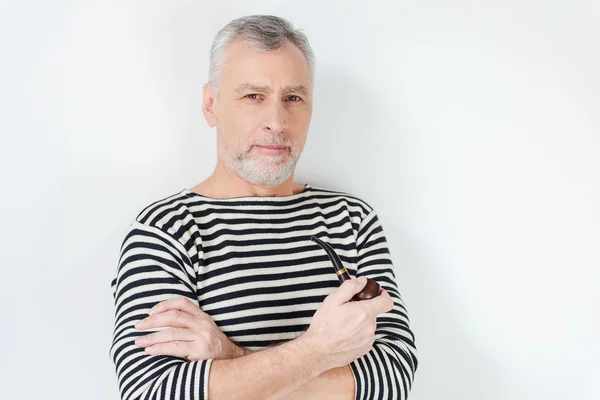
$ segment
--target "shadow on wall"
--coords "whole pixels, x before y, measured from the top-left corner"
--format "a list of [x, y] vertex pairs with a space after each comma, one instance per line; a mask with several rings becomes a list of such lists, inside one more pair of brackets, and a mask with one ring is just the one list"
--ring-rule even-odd
[[438, 399], [443, 392], [443, 398], [449, 400], [500, 400], [513, 399], [518, 383], [510, 381], [511, 377], [475, 344], [469, 331], [470, 327], [460, 325], [454, 317], [457, 311], [448, 292], [444, 287], [449, 282], [443, 282], [434, 272], [445, 267], [434, 266], [427, 256], [430, 251], [417, 243], [410, 233], [390, 220], [384, 225], [395, 269], [397, 281], [408, 311], [411, 327], [414, 333], [419, 357], [419, 364], [410, 400], [421, 400]]
[[374, 101], [369, 101], [369, 92], [351, 77], [344, 76], [343, 71], [329, 69], [325, 66], [317, 66], [313, 99], [313, 115], [305, 148], [297, 167], [296, 180], [302, 182], [308, 182], [315, 186], [348, 192], [352, 192], [360, 187], [360, 183], [368, 180], [370, 171], [376, 167], [365, 165], [361, 162], [365, 153], [370, 153], [373, 149], [371, 140], [367, 140], [369, 135], [369, 121], [375, 116]]
[[406, 142], [406, 121], [398, 117], [406, 111], [398, 97], [394, 98], [395, 109], [387, 108], [385, 96], [391, 93], [382, 93], [378, 88], [368, 87], [366, 81], [359, 81], [340, 70], [336, 70], [323, 66], [317, 66], [314, 95], [313, 117], [304, 152], [298, 165], [296, 179], [301, 182], [310, 182], [314, 185], [350, 193], [362, 198], [376, 208], [378, 204], [375, 200], [393, 193], [401, 193], [403, 177], [409, 173], [411, 151], [410, 144]]

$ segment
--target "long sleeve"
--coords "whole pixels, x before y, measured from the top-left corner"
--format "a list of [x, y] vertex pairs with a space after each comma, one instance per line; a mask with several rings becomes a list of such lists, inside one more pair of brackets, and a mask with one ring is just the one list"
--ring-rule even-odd
[[378, 315], [373, 347], [370, 352], [349, 364], [355, 379], [355, 400], [372, 400], [376, 399], [403, 400], [407, 399], [413, 382], [418, 363], [414, 336], [409, 326], [409, 317], [398, 288], [391, 258], [384, 232], [375, 210], [371, 210], [361, 221], [357, 236], [357, 248], [358, 252], [357, 269], [357, 277], [366, 276], [377, 281], [390, 295], [394, 301], [394, 307], [391, 311]]
[[184, 359], [172, 356], [146, 354], [143, 348], [136, 346], [134, 342], [136, 338], [159, 330], [155, 329], [137, 331], [133, 326], [136, 322], [147, 317], [149, 311], [155, 304], [174, 297], [185, 296], [197, 303], [194, 265], [191, 260], [194, 250], [188, 249], [169, 232], [157, 227], [143, 224], [136, 220], [129, 226], [122, 244], [116, 278], [111, 282], [115, 304], [115, 323], [110, 356], [115, 365], [122, 400], [151, 399], [155, 400], [164, 399], [175, 400], [192, 399], [197, 400], [208, 399], [208, 378], [212, 360], [188, 361]]

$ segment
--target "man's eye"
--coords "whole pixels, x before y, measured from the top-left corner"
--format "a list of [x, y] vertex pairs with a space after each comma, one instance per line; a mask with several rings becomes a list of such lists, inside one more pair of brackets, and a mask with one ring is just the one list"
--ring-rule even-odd
[[254, 100], [260, 99], [259, 98], [259, 94], [250, 94], [246, 95], [246, 97], [251, 99]]
[[302, 100], [299, 96], [295, 95], [292, 95], [287, 97], [288, 100], [293, 102], [297, 102]]

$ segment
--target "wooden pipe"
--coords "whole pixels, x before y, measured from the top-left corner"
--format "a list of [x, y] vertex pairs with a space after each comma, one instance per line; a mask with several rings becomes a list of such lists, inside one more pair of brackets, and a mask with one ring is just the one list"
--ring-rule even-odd
[[[334, 266], [335, 272], [341, 284], [346, 280], [352, 279], [346, 269], [343, 265], [341, 260], [337, 254], [331, 246], [320, 239], [312, 235], [311, 240], [315, 242], [325, 250]], [[367, 283], [361, 292], [357, 293], [352, 297], [351, 301], [356, 301], [367, 300], [379, 296], [381, 287], [374, 279], [367, 278]]]

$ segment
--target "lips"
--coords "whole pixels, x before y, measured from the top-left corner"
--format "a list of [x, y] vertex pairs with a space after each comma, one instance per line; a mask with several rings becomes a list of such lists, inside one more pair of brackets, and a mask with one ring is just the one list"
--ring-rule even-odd
[[273, 156], [277, 156], [284, 155], [287, 151], [288, 147], [287, 146], [279, 145], [257, 145], [255, 146], [257, 151], [264, 155]]
[[288, 146], [280, 145], [258, 145], [256, 146], [268, 149], [284, 149]]

